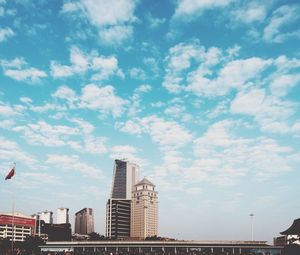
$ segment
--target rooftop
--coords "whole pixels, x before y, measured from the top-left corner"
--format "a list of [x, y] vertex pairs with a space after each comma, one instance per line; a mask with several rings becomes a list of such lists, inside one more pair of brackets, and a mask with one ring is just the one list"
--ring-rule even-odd
[[144, 177], [143, 179], [133, 186], [137, 186], [145, 184], [152, 186], [156, 187], [155, 186], [155, 185], [149, 181], [149, 180]]

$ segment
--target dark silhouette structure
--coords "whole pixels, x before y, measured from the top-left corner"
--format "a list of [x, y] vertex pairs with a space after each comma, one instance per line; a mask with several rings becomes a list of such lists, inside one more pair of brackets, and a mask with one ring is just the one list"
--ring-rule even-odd
[[71, 225], [70, 223], [62, 224], [52, 224], [44, 223], [42, 220], [41, 225], [41, 233], [43, 234], [47, 234], [48, 236], [48, 241], [71, 241]]

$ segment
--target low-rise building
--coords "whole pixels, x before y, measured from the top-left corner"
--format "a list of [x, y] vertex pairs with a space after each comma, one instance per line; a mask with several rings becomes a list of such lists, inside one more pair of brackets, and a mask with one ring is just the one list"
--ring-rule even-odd
[[18, 212], [13, 212], [15, 213], [0, 213], [0, 238], [7, 238], [10, 240], [19, 241], [23, 241], [25, 240], [27, 236], [32, 236], [35, 232], [36, 221], [33, 217], [27, 216], [23, 214]]

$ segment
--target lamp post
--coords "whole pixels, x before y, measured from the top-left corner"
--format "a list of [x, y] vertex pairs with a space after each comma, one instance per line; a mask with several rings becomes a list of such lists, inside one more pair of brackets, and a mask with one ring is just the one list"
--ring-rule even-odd
[[254, 215], [252, 212], [249, 216], [251, 217], [251, 240], [254, 241]]

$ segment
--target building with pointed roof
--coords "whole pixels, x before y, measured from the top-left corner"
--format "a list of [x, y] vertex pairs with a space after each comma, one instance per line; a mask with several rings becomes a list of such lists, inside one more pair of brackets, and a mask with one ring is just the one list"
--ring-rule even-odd
[[132, 192], [131, 213], [131, 231], [130, 237], [138, 239], [145, 239], [145, 238], [158, 235], [158, 194], [155, 190], [155, 185], [145, 178], [144, 178], [136, 184], [135, 184]]

